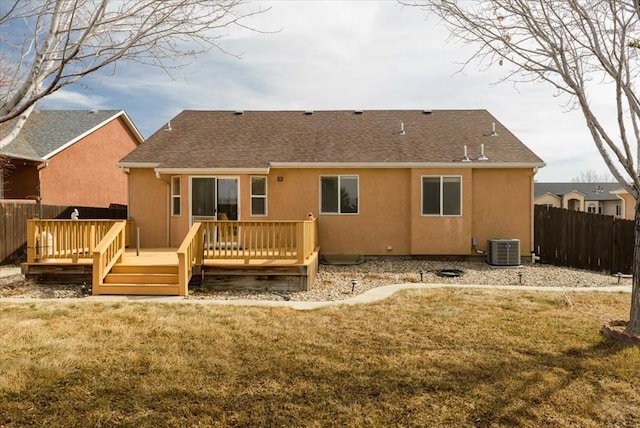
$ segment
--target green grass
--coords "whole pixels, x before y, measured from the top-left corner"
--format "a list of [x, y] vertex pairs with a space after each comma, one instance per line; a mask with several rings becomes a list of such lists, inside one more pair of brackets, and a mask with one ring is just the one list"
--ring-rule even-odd
[[0, 426], [129, 426], [133, 427], [188, 426], [630, 426], [640, 425], [640, 350], [615, 343], [597, 333], [604, 320], [627, 317], [629, 294], [482, 291], [465, 289], [408, 291], [373, 305], [330, 308], [307, 312], [272, 308], [150, 304], [34, 303], [0, 305]]

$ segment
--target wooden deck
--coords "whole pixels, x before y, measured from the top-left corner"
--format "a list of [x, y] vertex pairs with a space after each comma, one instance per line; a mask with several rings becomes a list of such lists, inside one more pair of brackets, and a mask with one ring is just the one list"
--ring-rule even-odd
[[[188, 295], [188, 286], [214, 289], [293, 290], [306, 290], [313, 281], [318, 270], [319, 254], [315, 221], [295, 222], [216, 222], [196, 223], [179, 248], [146, 248], [137, 253], [135, 249], [125, 248], [127, 226], [123, 221], [94, 225], [73, 221], [30, 220], [31, 238], [28, 242], [28, 262], [23, 264], [23, 273], [29, 278], [41, 282], [91, 283], [93, 295]], [[226, 233], [234, 233], [234, 244], [229, 246]], [[225, 237], [224, 246], [211, 237]]]

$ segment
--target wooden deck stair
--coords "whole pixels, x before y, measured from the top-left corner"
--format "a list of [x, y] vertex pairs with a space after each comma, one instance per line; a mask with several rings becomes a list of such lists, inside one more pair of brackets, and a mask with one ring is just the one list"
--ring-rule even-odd
[[117, 264], [105, 278], [105, 283], [101, 291], [105, 294], [153, 295], [178, 295], [178, 265], [131, 265]]

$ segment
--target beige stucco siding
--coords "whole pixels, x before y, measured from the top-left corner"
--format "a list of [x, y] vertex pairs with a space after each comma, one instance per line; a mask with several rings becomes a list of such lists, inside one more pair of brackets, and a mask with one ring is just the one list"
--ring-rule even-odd
[[[332, 253], [394, 254], [409, 254], [409, 213], [407, 209], [409, 202], [410, 170], [386, 169], [315, 169], [311, 170], [295, 169], [274, 169], [269, 173], [267, 194], [268, 216], [254, 219], [281, 220], [298, 220], [306, 218], [307, 213], [311, 212], [318, 218], [319, 240], [324, 251]], [[320, 176], [353, 175], [358, 176], [359, 192], [359, 212], [355, 214], [320, 214]], [[245, 178], [241, 191], [241, 219], [249, 219], [249, 178]]]
[[547, 193], [547, 194], [542, 195], [537, 198], [535, 198], [535, 204], [538, 205], [546, 205], [551, 206], [557, 208], [561, 208], [562, 206], [562, 202], [561, 198], [556, 195], [551, 194]]
[[116, 165], [117, 161], [133, 150], [136, 146], [137, 141], [121, 117], [112, 121], [53, 156], [48, 161], [48, 165], [40, 171], [40, 181], [42, 200], [42, 204], [61, 205], [74, 205], [98, 207], [107, 207], [111, 204], [127, 205], [127, 179], [125, 175]]
[[[168, 241], [168, 206], [169, 186], [166, 181], [156, 178], [153, 168], [143, 169], [132, 168], [129, 173], [129, 189], [130, 193], [129, 214], [135, 221], [136, 227], [140, 227], [140, 246], [145, 247], [165, 247], [171, 245]], [[186, 229], [182, 234], [182, 238], [186, 233]]]
[[[471, 196], [473, 187], [471, 169], [413, 169], [412, 173], [411, 188], [411, 207], [410, 211], [411, 221], [411, 255], [449, 255], [470, 254], [472, 200]], [[462, 189], [462, 216], [422, 216], [422, 176], [456, 176], [461, 177]]]
[[619, 195], [624, 199], [624, 218], [630, 220], [634, 220], [635, 218], [636, 201], [633, 196], [629, 193], [624, 193]]
[[[478, 238], [478, 249], [485, 249], [488, 238], [516, 238], [521, 240], [522, 254], [528, 254], [531, 248], [532, 206], [532, 171], [523, 169], [503, 170], [479, 169], [361, 169], [272, 169], [267, 177], [267, 216], [250, 217], [250, 174], [235, 175], [239, 180], [239, 220], [302, 220], [311, 211], [318, 220], [319, 240], [322, 252], [338, 254], [395, 255], [475, 255], [471, 238]], [[140, 227], [143, 246], [179, 245], [190, 227], [189, 175], [181, 175], [181, 216], [170, 216], [170, 174], [157, 179], [152, 169], [142, 170], [132, 169], [129, 175], [131, 196], [130, 213]], [[462, 216], [424, 216], [421, 211], [422, 191], [422, 176], [457, 176], [462, 178]], [[359, 193], [358, 198], [359, 210], [357, 214], [320, 214], [320, 176], [353, 175], [358, 177]]]
[[474, 169], [473, 174], [473, 209], [471, 214], [472, 222], [473, 237], [478, 239], [478, 248], [485, 251], [487, 239], [496, 238], [512, 238], [520, 240], [521, 255], [528, 255], [532, 249], [532, 238], [533, 194], [532, 189], [533, 171], [525, 169]]

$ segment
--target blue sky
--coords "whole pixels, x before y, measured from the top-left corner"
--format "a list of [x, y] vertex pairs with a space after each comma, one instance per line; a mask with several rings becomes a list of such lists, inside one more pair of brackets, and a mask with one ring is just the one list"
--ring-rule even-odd
[[[132, 63], [119, 63], [114, 74], [104, 73], [58, 92], [41, 103], [38, 108], [65, 109], [124, 109], [146, 138], [184, 109], [231, 110], [424, 109], [487, 109], [548, 164], [536, 174], [536, 181], [568, 181], [585, 171], [608, 172], [591, 139], [581, 114], [566, 107], [567, 97], [557, 97], [553, 89], [545, 83], [513, 86], [510, 82], [495, 84], [508, 71], [498, 66], [488, 69], [473, 63], [460, 73], [461, 65], [474, 52], [469, 46], [447, 41], [448, 33], [436, 17], [429, 17], [420, 9], [403, 7], [392, 1], [265, 1], [250, 3], [250, 7], [271, 7], [270, 11], [252, 19], [249, 24], [264, 32], [253, 32], [242, 29], [230, 29], [222, 47], [239, 57], [215, 51], [193, 60], [181, 69], [172, 71], [170, 77], [164, 70]], [[607, 109], [608, 99], [593, 100]]]

